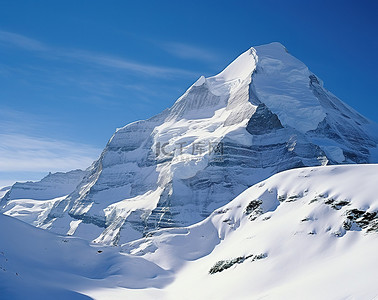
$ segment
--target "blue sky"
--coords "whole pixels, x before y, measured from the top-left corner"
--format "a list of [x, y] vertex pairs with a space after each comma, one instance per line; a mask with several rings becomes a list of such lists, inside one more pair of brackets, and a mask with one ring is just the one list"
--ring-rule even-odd
[[220, 72], [226, 65], [251, 46], [277, 41], [285, 45], [292, 54], [301, 60], [325, 82], [325, 86], [342, 100], [372, 120], [378, 122], [377, 86], [378, 52], [377, 32], [378, 22], [376, 17], [378, 6], [376, 1], [180, 1], [5, 1], [0, 0], [0, 186], [16, 180], [38, 179], [48, 172], [87, 167], [96, 158], [116, 128], [136, 120], [150, 117], [168, 107], [201, 75], [209, 76]]

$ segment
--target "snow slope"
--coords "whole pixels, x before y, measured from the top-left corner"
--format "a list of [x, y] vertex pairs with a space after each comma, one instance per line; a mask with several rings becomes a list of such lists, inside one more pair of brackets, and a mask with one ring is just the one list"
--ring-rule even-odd
[[378, 165], [351, 165], [301, 168], [280, 173], [251, 187], [228, 204], [214, 211], [208, 218], [192, 226], [151, 232], [147, 237], [116, 247], [101, 247], [76, 238], [59, 236], [30, 226], [12, 218], [0, 215], [0, 227], [9, 229], [0, 231], [0, 294], [7, 299], [75, 298], [82, 299], [89, 297], [96, 299], [256, 299], [375, 299], [378, 294], [376, 283], [378, 264], [376, 257], [378, 246], [378, 204], [376, 183], [378, 171]]
[[[376, 284], [378, 262], [376, 258], [378, 247], [378, 201], [375, 183], [377, 181], [378, 165], [360, 165], [358, 166], [347, 166], [307, 168], [292, 170], [280, 173], [250, 188], [227, 205], [217, 210], [206, 220], [190, 227], [160, 231], [150, 237], [124, 245], [124, 251], [143, 257], [175, 273], [175, 281], [164, 289], [163, 299], [176, 299], [178, 294], [183, 299], [375, 299], [378, 295], [378, 288]], [[99, 293], [103, 299], [111, 299], [104, 293]], [[213, 269], [213, 274], [208, 273]]]
[[38, 227], [47, 228], [50, 226], [45, 221], [54, 205], [64, 199], [72, 192], [85, 176], [86, 172], [81, 170], [75, 170], [65, 173], [64, 172], [50, 173], [40, 181], [34, 182], [30, 181], [21, 183], [19, 182], [15, 183], [11, 188], [3, 188], [0, 192], [0, 212], [10, 216], [15, 217], [25, 222]]
[[95, 290], [99, 287], [106, 288], [113, 288], [117, 287], [142, 289], [150, 287], [159, 288], [169, 281], [169, 274], [155, 264], [138, 257], [133, 257], [119, 253], [119, 249], [114, 247], [101, 247], [89, 245], [87, 241], [65, 236], [58, 236], [45, 230], [33, 227], [18, 220], [4, 215], [0, 215], [0, 227], [8, 229], [0, 231], [0, 299], [92, 299], [84, 294], [89, 290]]
[[[168, 109], [148, 120], [135, 122], [117, 130], [108, 143], [100, 157], [89, 169], [79, 184], [68, 196], [57, 200], [55, 195], [48, 198], [52, 204], [43, 209], [41, 203], [37, 203], [28, 211], [29, 202], [8, 204], [2, 211], [61, 234], [68, 234], [110, 245], [121, 244], [141, 237], [156, 229], [185, 226], [198, 222], [254, 184], [276, 173], [296, 167], [377, 162], [377, 146], [378, 138], [372, 129], [378, 127], [343, 103], [324, 88], [321, 81], [302, 62], [290, 55], [280, 43], [273, 43], [248, 49], [218, 75], [208, 78], [201, 77]], [[31, 214], [35, 217], [21, 216], [18, 210], [22, 210], [22, 215]], [[25, 199], [36, 199], [26, 195]], [[10, 193], [15, 193], [15, 186]]]

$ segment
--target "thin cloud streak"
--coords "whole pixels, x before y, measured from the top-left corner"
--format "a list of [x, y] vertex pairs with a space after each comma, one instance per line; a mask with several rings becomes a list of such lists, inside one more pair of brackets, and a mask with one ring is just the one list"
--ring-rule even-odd
[[164, 43], [159, 46], [163, 49], [163, 50], [176, 56], [183, 59], [188, 59], [204, 61], [208, 62], [211, 61], [216, 61], [219, 59], [217, 55], [210, 51], [206, 49], [195, 46], [182, 43], [172, 42], [168, 42], [170, 43]]
[[10, 32], [0, 30], [0, 43], [6, 44], [20, 48], [31, 51], [45, 51], [49, 48], [42, 43], [34, 39], [18, 34]]
[[65, 51], [60, 53], [61, 55], [69, 58], [96, 64], [100, 66], [136, 72], [156, 77], [165, 76], [191, 76], [198, 74], [195, 72], [189, 71], [181, 69], [157, 66], [139, 63], [129, 61], [119, 57], [97, 54], [85, 51], [77, 51]]
[[78, 168], [83, 169], [87, 168], [100, 154], [101, 150], [88, 145], [64, 141], [34, 137], [20, 134], [0, 134], [0, 139], [2, 142], [0, 146], [0, 168], [1, 172], [15, 172], [19, 171], [46, 172], [67, 171]]
[[179, 76], [191, 76], [196, 75], [198, 73], [182, 69], [159, 66], [152, 65], [130, 61], [126, 59], [109, 55], [95, 53], [88, 51], [78, 50], [76, 49], [72, 50], [68, 49], [51, 47], [37, 40], [15, 33], [3, 31], [0, 30], [0, 44], [4, 44], [16, 47], [22, 49], [35, 52], [43, 52], [44, 56], [62, 59], [74, 60], [109, 68], [134, 72], [155, 77], [166, 76], [166, 77]]

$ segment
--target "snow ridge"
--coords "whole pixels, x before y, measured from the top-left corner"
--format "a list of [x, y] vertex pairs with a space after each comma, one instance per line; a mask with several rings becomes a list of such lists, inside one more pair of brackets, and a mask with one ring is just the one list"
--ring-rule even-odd
[[[289, 54], [284, 46], [277, 42], [248, 49], [218, 75], [209, 78], [201, 77], [168, 109], [151, 119], [135, 122], [117, 130], [108, 143], [100, 157], [86, 172], [76, 187], [70, 187], [68, 196], [51, 192], [51, 204], [45, 207], [36, 202], [34, 212], [28, 209], [30, 202], [40, 200], [34, 193], [24, 194], [28, 204], [6, 205], [2, 210], [21, 218], [14, 207], [21, 207], [25, 214], [34, 213], [31, 223], [61, 234], [68, 234], [110, 245], [122, 244], [147, 235], [156, 229], [185, 226], [201, 221], [217, 209], [254, 184], [282, 171], [299, 167], [377, 162], [377, 146], [378, 138], [372, 129], [375, 125], [346, 105], [323, 87], [322, 81], [301, 62]], [[15, 194], [18, 186], [13, 186], [9, 193]]]

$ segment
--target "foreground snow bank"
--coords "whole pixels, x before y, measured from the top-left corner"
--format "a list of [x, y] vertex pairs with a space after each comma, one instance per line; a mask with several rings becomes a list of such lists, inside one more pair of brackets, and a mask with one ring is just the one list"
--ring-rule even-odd
[[376, 283], [378, 264], [376, 257], [378, 249], [378, 225], [377, 220], [378, 202], [377, 183], [378, 165], [353, 165], [305, 168], [283, 172], [253, 186], [224, 207], [218, 209], [205, 220], [192, 226], [157, 231], [142, 239], [125, 244], [120, 247], [97, 247], [77, 238], [58, 236], [30, 226], [9, 217], [0, 215], [0, 226], [7, 229], [0, 231], [0, 295], [6, 299], [39, 299], [43, 298], [82, 299], [89, 297], [97, 299], [115, 299], [124, 298], [147, 299], [347, 299], [374, 299], [378, 294]]
[[165, 289], [164, 298], [173, 299], [178, 295], [184, 295], [182, 299], [347, 299], [372, 299], [378, 295], [376, 284], [378, 263], [376, 256], [378, 249], [378, 222], [377, 218], [378, 204], [377, 189], [378, 165], [356, 165], [352, 166], [334, 166], [296, 169], [280, 173], [250, 188], [224, 207], [215, 211], [211, 216], [202, 222], [188, 228], [167, 230], [165, 233], [159, 232], [149, 238], [124, 245], [123, 250], [141, 256], [167, 269], [174, 271], [176, 280]]

